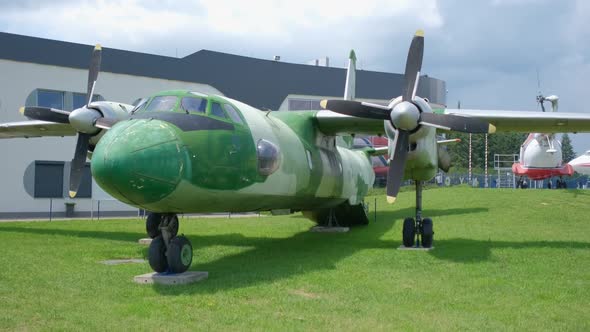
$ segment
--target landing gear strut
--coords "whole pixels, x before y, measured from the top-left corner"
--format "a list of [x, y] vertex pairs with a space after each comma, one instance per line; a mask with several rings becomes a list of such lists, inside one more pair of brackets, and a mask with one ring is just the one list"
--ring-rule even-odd
[[166, 214], [150, 213], [146, 220], [146, 230], [149, 236], [153, 239], [150, 245], [148, 253], [148, 261], [153, 270], [157, 272], [162, 272], [181, 273], [187, 271], [192, 262], [193, 250], [191, 243], [184, 235], [177, 236], [179, 226], [178, 217], [174, 214]]
[[428, 248], [432, 247], [433, 241], [433, 223], [431, 218], [422, 218], [422, 196], [423, 184], [420, 180], [415, 182], [416, 188], [416, 212], [415, 219], [410, 217], [404, 219], [403, 229], [402, 233], [403, 243], [404, 247], [414, 247], [412, 246]]

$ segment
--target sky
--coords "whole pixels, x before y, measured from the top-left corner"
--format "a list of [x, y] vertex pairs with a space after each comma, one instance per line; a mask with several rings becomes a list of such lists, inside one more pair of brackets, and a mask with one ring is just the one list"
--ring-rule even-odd
[[[349, 50], [356, 49], [359, 69], [400, 73], [404, 70], [407, 51], [412, 36], [417, 29], [425, 30], [425, 52], [422, 73], [447, 81], [447, 105], [455, 108], [459, 99], [463, 108], [522, 110], [539, 110], [535, 97], [540, 89], [544, 95], [556, 94], [560, 97], [559, 110], [563, 112], [590, 112], [586, 98], [590, 89], [586, 80], [590, 75], [590, 0], [482, 0], [478, 1], [394, 0], [332, 1], [310, 0], [252, 0], [248, 1], [208, 0], [93, 0], [0, 0], [0, 31], [92, 45], [100, 42], [105, 47], [182, 57], [203, 49], [267, 59], [279, 54], [283, 62], [302, 63], [328, 55], [333, 67], [345, 67]], [[590, 149], [590, 134], [571, 134], [575, 152], [579, 154]]]

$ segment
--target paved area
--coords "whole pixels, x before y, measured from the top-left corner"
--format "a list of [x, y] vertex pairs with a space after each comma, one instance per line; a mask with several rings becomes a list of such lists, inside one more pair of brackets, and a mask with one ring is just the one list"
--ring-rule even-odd
[[311, 232], [324, 233], [345, 233], [349, 231], [349, 227], [339, 227], [333, 226], [335, 227], [319, 226], [315, 226], [310, 229]]
[[150, 238], [143, 238], [138, 240], [138, 243], [144, 245], [150, 245], [152, 241], [152, 239]]
[[154, 272], [136, 276], [134, 278], [134, 282], [141, 284], [155, 284], [153, 283], [164, 285], [175, 285], [195, 283], [204, 280], [208, 278], [208, 272], [198, 271], [187, 271], [187, 272], [176, 274], [158, 273]]
[[[222, 213], [200, 214], [195, 214], [179, 215], [180, 220], [186, 219], [197, 218], [233, 218], [256, 217], [265, 217], [265, 215], [261, 215], [256, 212], [252, 212], [248, 213]], [[87, 217], [59, 218], [52, 218], [51, 221], [85, 220], [90, 221], [97, 221], [111, 219], [130, 219], [143, 220], [146, 216], [122, 216], [118, 217], [114, 216], [102, 217], [99, 220], [95, 215], [93, 218]], [[0, 223], [3, 222], [46, 222], [50, 221], [48, 216], [44, 218], [22, 218], [4, 219], [0, 219]]]
[[429, 251], [434, 249], [434, 245], [433, 247], [426, 248], [422, 247], [406, 247], [403, 245], [402, 245], [397, 249], [399, 250], [416, 251]]
[[143, 259], [135, 259], [131, 258], [129, 259], [117, 259], [101, 261], [102, 264], [109, 265], [132, 264], [133, 263], [144, 263], [147, 261]]

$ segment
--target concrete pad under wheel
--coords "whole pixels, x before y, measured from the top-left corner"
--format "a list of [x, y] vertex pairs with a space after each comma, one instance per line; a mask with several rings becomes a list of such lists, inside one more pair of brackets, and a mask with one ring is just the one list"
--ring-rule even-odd
[[141, 238], [143, 239], [139, 239], [138, 242], [140, 244], [146, 245], [150, 245], [152, 241], [152, 239], [150, 238]]
[[407, 247], [403, 245], [402, 245], [397, 249], [399, 250], [416, 251], [429, 251], [433, 249], [435, 248], [433, 247], [427, 247], [429, 248], [421, 247]]
[[349, 231], [349, 227], [335, 227], [319, 226], [315, 226], [310, 229], [311, 232], [326, 233], [345, 233]]
[[101, 261], [102, 264], [109, 265], [118, 265], [122, 264], [139, 263], [144, 263], [147, 261], [143, 259], [112, 259], [114, 260], [109, 260]]
[[160, 273], [154, 272], [136, 276], [134, 278], [134, 282], [141, 284], [150, 284], [173, 285], [177, 285], [194, 283], [208, 278], [208, 272], [198, 271], [189, 271], [177, 274], [167, 273]]

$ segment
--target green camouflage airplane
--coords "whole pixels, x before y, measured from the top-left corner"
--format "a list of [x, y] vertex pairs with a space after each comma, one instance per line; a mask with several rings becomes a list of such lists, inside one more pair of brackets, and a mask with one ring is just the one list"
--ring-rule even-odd
[[100, 66], [101, 49], [98, 45], [93, 52], [87, 88], [87, 105], [71, 112], [43, 107], [23, 107], [20, 112], [34, 121], [0, 124], [0, 138], [79, 135], [70, 176], [70, 196], [75, 196], [86, 159], [90, 158], [93, 178], [106, 192], [123, 202], [150, 211], [146, 221], [147, 234], [153, 238], [148, 255], [150, 265], [156, 271], [185, 272], [191, 265], [193, 252], [192, 245], [186, 237], [178, 235], [178, 213], [263, 211], [286, 209], [300, 212], [320, 224], [349, 226], [367, 224], [368, 220], [363, 199], [375, 180], [369, 156], [388, 153], [388, 149], [369, 148], [352, 149], [350, 134], [386, 134], [392, 142], [389, 153], [391, 158], [387, 183], [388, 201], [394, 202], [404, 178], [416, 182], [416, 216], [404, 220], [403, 243], [407, 246], [420, 245], [430, 247], [433, 241], [432, 219], [422, 217], [422, 182], [433, 178], [438, 168], [449, 169], [448, 157], [437, 147], [436, 130], [492, 134], [495, 130], [528, 132], [532, 130], [545, 132], [590, 131], [590, 116], [580, 114], [502, 111], [454, 110], [448, 109], [432, 110], [428, 101], [415, 95], [420, 75], [424, 41], [422, 32], [418, 31], [412, 40], [406, 64], [404, 93], [386, 106], [351, 100], [354, 96], [354, 55], [351, 56], [344, 100], [326, 100], [321, 103], [326, 110], [312, 111], [266, 112], [226, 97], [186, 91], [164, 91], [145, 99], [135, 107], [115, 102], [91, 102]]

